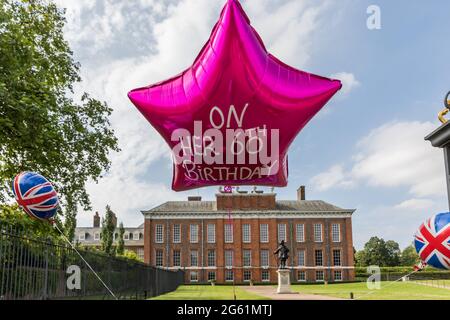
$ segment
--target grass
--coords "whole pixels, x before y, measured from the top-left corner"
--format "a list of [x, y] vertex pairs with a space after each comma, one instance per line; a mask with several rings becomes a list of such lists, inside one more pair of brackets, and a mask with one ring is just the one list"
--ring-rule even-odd
[[[196, 285], [192, 286], [188, 285], [184, 285], [179, 287], [176, 291], [153, 298], [151, 300], [234, 300], [233, 287], [231, 286], [206, 286]], [[267, 300], [267, 298], [250, 293], [236, 287], [236, 298], [239, 300]]]
[[321, 285], [311, 284], [313, 285], [292, 285], [292, 290], [302, 293], [330, 296], [349, 299], [350, 297], [350, 293], [353, 292], [355, 299], [368, 300], [450, 300], [450, 283], [447, 281], [448, 288], [439, 288], [408, 282], [410, 283], [400, 282], [382, 282], [380, 290], [369, 290], [365, 282], [359, 283], [348, 283]]
[[[292, 285], [292, 290], [300, 293], [321, 295], [349, 299], [352, 291], [355, 299], [368, 300], [450, 300], [450, 280], [442, 281], [439, 282], [441, 287], [434, 287], [430, 286], [431, 282], [429, 279], [426, 285], [409, 282], [408, 283], [402, 282], [382, 282], [381, 286], [381, 290], [369, 290], [365, 282], [359, 283], [348, 283], [330, 284], [326, 285], [322, 284], [304, 284], [300, 285], [296, 284]], [[153, 298], [156, 300], [233, 300], [233, 286], [187, 285], [178, 287], [176, 291]], [[248, 292], [236, 286], [236, 298], [239, 300], [267, 300], [267, 298]], [[442, 287], [445, 282], [447, 289]], [[439, 284], [434, 280], [433, 285]]]

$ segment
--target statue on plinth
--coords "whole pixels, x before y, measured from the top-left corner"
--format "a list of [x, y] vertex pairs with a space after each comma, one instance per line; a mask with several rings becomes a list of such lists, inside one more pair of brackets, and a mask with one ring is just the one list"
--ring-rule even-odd
[[279, 265], [279, 269], [286, 269], [286, 261], [288, 260], [289, 256], [289, 250], [285, 244], [285, 242], [286, 241], [282, 240], [279, 246], [273, 253], [278, 255]]

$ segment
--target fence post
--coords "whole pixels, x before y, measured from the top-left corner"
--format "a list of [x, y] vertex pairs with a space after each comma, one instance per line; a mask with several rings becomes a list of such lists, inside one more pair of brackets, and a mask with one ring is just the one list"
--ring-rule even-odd
[[47, 300], [48, 296], [48, 255], [49, 241], [47, 241], [45, 248], [45, 264], [44, 279], [43, 298], [43, 300]]

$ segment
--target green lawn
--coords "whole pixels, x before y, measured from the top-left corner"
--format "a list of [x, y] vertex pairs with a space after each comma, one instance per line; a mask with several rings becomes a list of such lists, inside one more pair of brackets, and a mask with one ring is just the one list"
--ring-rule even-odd
[[382, 282], [380, 290], [369, 290], [364, 282], [362, 283], [346, 283], [338, 284], [318, 285], [314, 284], [310, 285], [292, 285], [293, 291], [310, 294], [315, 294], [350, 299], [350, 293], [353, 292], [355, 299], [368, 300], [444, 300], [450, 300], [450, 283], [447, 282], [448, 286], [448, 289], [442, 288], [437, 288], [429, 286], [412, 283], [396, 282]]
[[[399, 282], [395, 283], [391, 282], [383, 282], [381, 286], [381, 290], [369, 290], [365, 283], [350, 283], [330, 284], [326, 285], [322, 284], [308, 284], [300, 285], [296, 284], [292, 285], [292, 290], [302, 293], [330, 296], [348, 299], [350, 298], [350, 293], [353, 292], [355, 299], [370, 300], [450, 300], [450, 281], [444, 281], [448, 288], [437, 288], [420, 284]], [[156, 300], [233, 300], [233, 286], [227, 286], [187, 285], [185, 286], [180, 286], [176, 291], [154, 298]], [[267, 300], [266, 298], [244, 291], [236, 286], [236, 298], [239, 300]], [[439, 283], [442, 287], [444, 282], [433, 282], [434, 286]], [[431, 285], [431, 280], [427, 282]]]
[[[153, 298], [155, 300], [234, 300], [233, 290], [233, 286], [205, 286], [197, 285], [193, 286], [187, 285], [185, 286], [180, 286], [176, 291], [163, 295]], [[253, 294], [247, 292], [236, 287], [236, 298], [239, 300], [262, 300], [267, 299], [263, 297]]]

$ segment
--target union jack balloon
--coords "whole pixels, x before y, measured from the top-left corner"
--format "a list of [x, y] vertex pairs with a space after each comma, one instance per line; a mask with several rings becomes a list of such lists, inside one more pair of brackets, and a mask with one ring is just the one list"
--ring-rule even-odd
[[423, 262], [436, 268], [443, 269], [450, 269], [450, 212], [445, 213], [440, 213], [429, 219], [421, 225], [415, 236], [415, 248]]
[[49, 220], [55, 216], [58, 208], [59, 201], [58, 196], [53, 186], [46, 178], [39, 174], [32, 172], [22, 172], [15, 177], [13, 183], [13, 193], [18, 204], [30, 217], [42, 220]]

